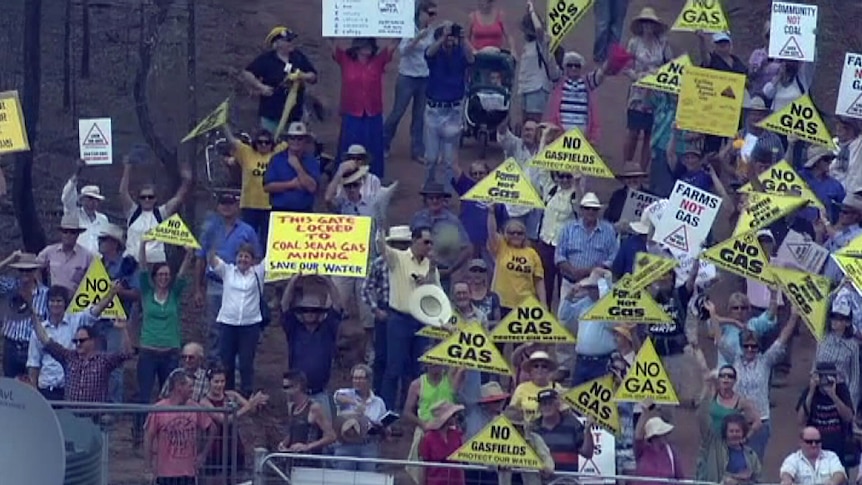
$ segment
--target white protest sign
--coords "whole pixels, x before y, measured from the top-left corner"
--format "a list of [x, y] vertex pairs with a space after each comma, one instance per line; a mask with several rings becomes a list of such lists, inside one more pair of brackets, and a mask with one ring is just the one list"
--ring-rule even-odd
[[786, 59], [791, 60], [813, 62], [815, 53], [818, 6], [774, 1], [772, 7], [769, 46], [769, 58]]
[[[679, 265], [674, 269], [675, 273], [675, 283], [676, 287], [684, 285], [688, 280], [696, 258], [685, 254], [677, 254], [675, 258], [679, 261]], [[695, 284], [702, 287], [715, 280], [717, 276], [717, 270], [715, 265], [705, 260], [701, 260], [700, 263], [698, 273], [695, 280]]]
[[644, 209], [660, 198], [642, 191], [632, 190], [628, 190], [626, 200], [621, 213], [620, 220], [627, 221], [640, 221], [643, 213]]
[[718, 213], [721, 203], [721, 198], [709, 192], [678, 180], [675, 184], [670, 197], [653, 235], [653, 241], [666, 245], [673, 252], [695, 255], [700, 252], [702, 243], [706, 238]]
[[84, 160], [88, 165], [102, 165], [111, 164], [113, 159], [112, 148], [111, 118], [99, 118], [97, 119], [79, 119], [79, 137], [80, 159]]
[[862, 54], [846, 53], [839, 91], [836, 103], [835, 115], [862, 119]]
[[[589, 458], [579, 455], [578, 458], [578, 469], [579, 473], [603, 476], [612, 476], [616, 474], [615, 438], [613, 434], [598, 426], [593, 426], [591, 430], [594, 446], [593, 456]], [[590, 479], [586, 477], [579, 477], [577, 482], [583, 485], [600, 484], [615, 484], [615, 479]], [[585, 421], [583, 418], [578, 418], [583, 425]]]
[[416, 30], [414, 18], [415, 6], [415, 0], [322, 0], [322, 29], [323, 37], [346, 37], [399, 38], [411, 38], [415, 36]]
[[654, 227], [657, 226], [661, 218], [668, 203], [668, 199], [659, 199], [649, 204], [645, 209], [644, 207], [642, 214]]
[[791, 230], [787, 234], [781, 246], [779, 247], [776, 260], [790, 263], [796, 267], [815, 274], [819, 273], [829, 255], [829, 250], [808, 239], [802, 234]]

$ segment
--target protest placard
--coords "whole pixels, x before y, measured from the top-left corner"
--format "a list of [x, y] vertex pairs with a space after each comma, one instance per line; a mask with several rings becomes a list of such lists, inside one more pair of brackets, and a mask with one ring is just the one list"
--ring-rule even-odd
[[111, 118], [98, 118], [96, 119], [80, 119], [78, 124], [79, 128], [79, 158], [89, 165], [102, 165], [111, 164], [113, 159], [112, 146]]
[[146, 233], [143, 239], [149, 241], [158, 241], [177, 246], [198, 249], [201, 247], [194, 235], [182, 219], [179, 214], [176, 213]]
[[565, 327], [557, 319], [535, 296], [529, 296], [515, 309], [509, 312], [507, 316], [498, 324], [493, 329], [490, 336], [493, 342], [537, 342], [560, 343], [575, 343], [575, 336]]
[[579, 129], [573, 128], [553, 142], [528, 162], [527, 166], [541, 168], [547, 170], [566, 172], [579, 172], [584, 175], [600, 178], [607, 178], [612, 179], [616, 177]]
[[802, 269], [815, 274], [819, 273], [829, 255], [829, 250], [813, 241], [807, 239], [805, 235], [795, 231], [789, 230], [777, 252], [776, 261], [788, 263], [792, 266]]
[[791, 213], [806, 204], [807, 200], [800, 196], [782, 195], [758, 192], [748, 192], [746, 195], [747, 199], [745, 209], [740, 215], [733, 234], [748, 232], [766, 227], [775, 221]]
[[702, 253], [702, 258], [709, 261], [724, 270], [743, 277], [757, 280], [770, 286], [774, 283], [772, 275], [768, 269], [769, 258], [759, 242], [755, 232], [750, 232], [734, 236], [713, 246]]
[[224, 101], [202, 120], [198, 124], [195, 128], [188, 133], [181, 141], [182, 143], [225, 125], [226, 124], [229, 116], [229, 98]]
[[676, 120], [676, 127], [681, 130], [685, 130], [725, 137], [733, 137], [737, 134], [745, 90], [746, 76], [742, 74], [690, 66], [682, 78]]
[[467, 200], [485, 203], [501, 203], [539, 208], [544, 208], [544, 204], [541, 198], [520, 166], [514, 159], [510, 158], [505, 161], [484, 178], [477, 182], [475, 186], [462, 196], [460, 200]]
[[[618, 482], [613, 478], [616, 474], [616, 454], [615, 437], [613, 433], [598, 425], [593, 425], [589, 431], [592, 435], [593, 443], [593, 455], [589, 457], [578, 455], [578, 473], [583, 474], [578, 479], [578, 485], [613, 485]], [[581, 424], [586, 424], [586, 420], [582, 417], [578, 417]]]
[[675, 184], [666, 208], [655, 229], [653, 240], [666, 245], [672, 250], [694, 255], [700, 251], [702, 243], [706, 238], [718, 213], [722, 201], [720, 197], [679, 180]]
[[862, 119], [862, 54], [850, 53], [846, 53], [839, 91], [836, 102], [835, 114], [841, 116], [845, 116], [853, 118]]
[[554, 52], [560, 45], [562, 41], [582, 18], [593, 4], [595, 0], [548, 0], [547, 9], [547, 31], [550, 37], [549, 48], [549, 52]]
[[642, 402], [649, 397], [656, 403], [679, 404], [678, 398], [672, 383], [656, 351], [651, 337], [647, 337], [637, 354], [632, 365], [615, 394], [615, 400], [625, 402]]
[[480, 464], [498, 467], [512, 468], [543, 469], [543, 464], [536, 453], [525, 439], [505, 416], [500, 415], [488, 424], [447, 458], [446, 460]]
[[657, 200], [659, 200], [659, 197], [642, 191], [634, 190], [628, 190], [625, 202], [620, 216], [620, 220], [627, 221], [637, 221], [641, 220], [644, 209]]
[[[808, 204], [815, 207], [823, 213], [826, 211], [824, 206], [805, 181], [786, 160], [781, 160], [759, 175], [758, 179], [762, 185], [766, 193], [781, 195], [786, 195], [795, 194], [805, 199]], [[750, 182], [740, 187], [739, 192], [750, 193], [755, 192]]]
[[416, 35], [415, 12], [416, 0], [322, 0], [322, 37], [345, 37], [354, 38], [359, 37], [382, 38], [412, 38]]
[[618, 432], [620, 428], [618, 408], [613, 399], [614, 391], [614, 382], [611, 373], [602, 377], [586, 382], [569, 390], [563, 397], [564, 401], [583, 415], [592, 417], [599, 425], [613, 433]]
[[692, 65], [690, 58], [688, 54], [684, 54], [670, 61], [658, 68], [656, 72], [646, 75], [634, 83], [635, 86], [641, 87], [673, 94], [678, 94], [680, 90], [682, 77], [686, 68]]
[[580, 321], [603, 321], [619, 323], [652, 324], [673, 322], [672, 318], [660, 307], [647, 290], [642, 289], [636, 290], [625, 289], [638, 285], [632, 283], [633, 275], [629, 274], [622, 277], [616, 284], [579, 318]]
[[835, 149], [835, 143], [816, 107], [808, 94], [804, 94], [759, 122], [756, 126], [786, 136], [794, 136], [806, 142], [823, 146], [831, 149]]
[[690, 31], [694, 32], [700, 30], [706, 32], [722, 32], [730, 30], [728, 22], [719, 0], [687, 0], [671, 29], [678, 31]]
[[[90, 306], [96, 304], [103, 299], [110, 293], [113, 283], [101, 258], [96, 256], [92, 261], [84, 277], [81, 281], [76, 291], [69, 302], [67, 312], [76, 313], [87, 310]], [[99, 317], [106, 319], [127, 319], [127, 314], [117, 294], [113, 298]]]
[[505, 375], [513, 375], [513, 370], [479, 322], [473, 322], [466, 325], [430, 349], [418, 359], [424, 363], [468, 368], [490, 373]]
[[830, 293], [831, 281], [826, 277], [792, 269], [769, 266], [776, 282], [818, 341], [822, 339], [825, 332], [831, 295]]
[[815, 55], [817, 19], [818, 15], [818, 7], [814, 5], [808, 5], [777, 1], [772, 1], [768, 54], [770, 58], [813, 62]]
[[22, 110], [17, 91], [7, 91], [5, 92], [0, 92], [0, 154], [29, 150], [29, 143]]

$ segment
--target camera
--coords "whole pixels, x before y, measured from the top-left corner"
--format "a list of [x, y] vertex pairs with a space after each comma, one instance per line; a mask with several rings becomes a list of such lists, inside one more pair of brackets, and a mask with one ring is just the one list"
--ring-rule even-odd
[[29, 313], [30, 305], [20, 294], [16, 294], [11, 297], [10, 302], [10, 306], [12, 310], [20, 314]]

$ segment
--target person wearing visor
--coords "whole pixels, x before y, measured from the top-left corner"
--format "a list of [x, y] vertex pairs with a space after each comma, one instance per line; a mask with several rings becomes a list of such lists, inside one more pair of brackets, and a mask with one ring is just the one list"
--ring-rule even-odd
[[[265, 43], [268, 50], [261, 54], [250, 63], [241, 74], [242, 80], [260, 97], [258, 112], [261, 127], [272, 133], [276, 132], [284, 110], [288, 95], [294, 81], [315, 85], [318, 77], [316, 69], [311, 62], [295, 45], [297, 34], [287, 27], [277, 26], [266, 36]], [[302, 121], [305, 90], [302, 84], [297, 93], [296, 102], [286, 122]]]

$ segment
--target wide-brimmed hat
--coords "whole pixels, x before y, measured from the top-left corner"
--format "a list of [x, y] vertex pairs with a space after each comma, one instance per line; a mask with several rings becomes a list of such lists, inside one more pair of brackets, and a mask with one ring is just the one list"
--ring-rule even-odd
[[648, 175], [641, 167], [639, 163], [635, 162], [626, 162], [623, 166], [619, 173], [617, 174], [617, 178], [640, 177], [644, 177]]
[[840, 205], [854, 210], [858, 212], [862, 212], [862, 197], [854, 194], [847, 194]]
[[556, 368], [557, 364], [550, 356], [547, 352], [543, 351], [536, 351], [531, 353], [529, 357], [525, 362], [526, 366], [531, 368], [535, 363], [540, 362], [547, 362], [552, 368]]
[[633, 343], [634, 339], [632, 333], [632, 326], [624, 324], [619, 324], [621, 325], [616, 325], [612, 327], [613, 332], [627, 339], [628, 341]]
[[309, 136], [309, 133], [306, 126], [304, 122], [293, 122], [288, 125], [286, 135], [290, 137]]
[[388, 234], [385, 238], [386, 242], [412, 242], [412, 232], [409, 226], [406, 225], [390, 226]]
[[831, 150], [821, 146], [817, 145], [810, 145], [807, 152], [808, 158], [804, 164], [804, 168], [811, 168], [819, 161], [824, 158], [834, 159], [836, 157], [835, 153]]
[[124, 234], [124, 230], [116, 224], [109, 224], [101, 229], [98, 235], [99, 238], [110, 238], [115, 240], [118, 244], [123, 245], [125, 241]]
[[61, 219], [59, 227], [61, 230], [68, 231], [78, 231], [82, 232], [86, 230], [80, 226], [80, 222], [77, 214], [71, 213], [65, 213]]
[[591, 208], [599, 208], [599, 209], [603, 207], [599, 199], [595, 193], [591, 192], [587, 192], [582, 198], [579, 203], [580, 207]]
[[333, 421], [333, 426], [338, 442], [345, 444], [360, 444], [364, 442], [371, 427], [370, 421], [365, 415], [354, 413], [349, 413], [336, 416]]
[[284, 39], [290, 41], [295, 39], [299, 36], [288, 28], [283, 26], [276, 26], [268, 34], [265, 39], [265, 45], [269, 47], [275, 41], [280, 39]]
[[674, 426], [666, 422], [661, 417], [655, 416], [645, 422], [644, 431], [644, 436], [646, 440], [656, 436], [663, 436], [669, 434], [674, 428]]
[[495, 381], [491, 381], [484, 384], [480, 387], [480, 394], [479, 403], [488, 403], [506, 400], [511, 394], [504, 392], [500, 384]]
[[341, 183], [343, 185], [348, 185], [358, 181], [368, 174], [369, 170], [369, 166], [361, 166], [357, 168], [344, 174], [343, 175]]
[[106, 198], [101, 194], [99, 186], [94, 185], [88, 185], [83, 187], [80, 191], [80, 197], [90, 197], [99, 200], [103, 200]]
[[410, 296], [409, 303], [411, 315], [422, 323], [430, 326], [439, 327], [449, 322], [452, 315], [452, 310], [451, 303], [445, 292], [439, 286], [432, 284], [426, 284], [418, 287], [414, 290]]
[[440, 401], [431, 406], [432, 420], [426, 425], [428, 429], [434, 430], [438, 430], [455, 414], [465, 409], [463, 405], [459, 405], [444, 401]]
[[469, 261], [467, 266], [468, 270], [477, 269], [487, 270], [489, 269], [488, 265], [486, 261], [480, 258], [476, 258]]
[[30, 253], [21, 253], [15, 262], [8, 265], [10, 268], [22, 270], [29, 270], [38, 269], [44, 266], [38, 262], [36, 254]]
[[437, 182], [432, 181], [425, 184], [420, 191], [419, 194], [423, 196], [430, 196], [435, 195], [450, 198], [452, 195], [448, 190], [445, 185]]
[[646, 222], [642, 221], [634, 221], [629, 223], [629, 227], [633, 233], [643, 235], [648, 235], [652, 228], [651, 224], [647, 221]]
[[368, 156], [368, 152], [364, 146], [359, 144], [351, 144], [345, 153], [345, 158], [355, 157], [362, 156]]
[[659, 30], [656, 34], [660, 34], [667, 30], [667, 26], [657, 15], [652, 7], [644, 7], [636, 17], [631, 20], [630, 29], [634, 35], [639, 36], [643, 34], [643, 22], [653, 22], [659, 26]]

